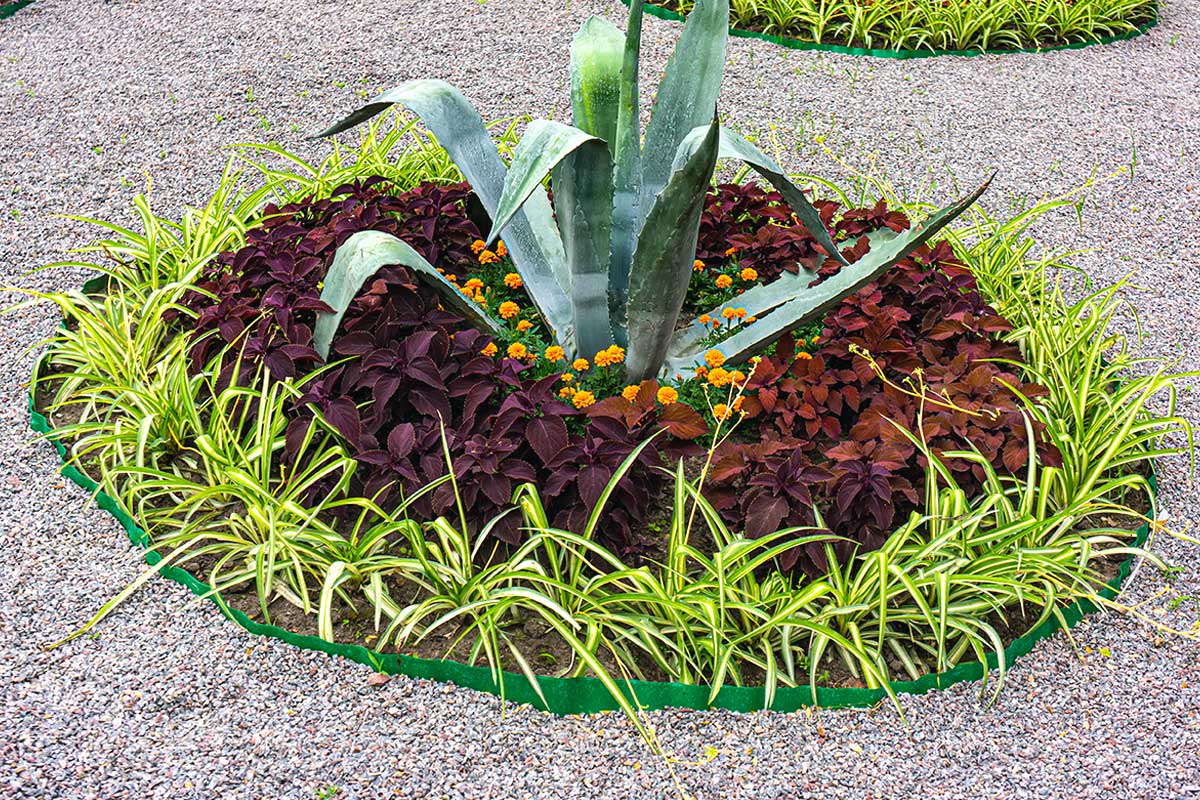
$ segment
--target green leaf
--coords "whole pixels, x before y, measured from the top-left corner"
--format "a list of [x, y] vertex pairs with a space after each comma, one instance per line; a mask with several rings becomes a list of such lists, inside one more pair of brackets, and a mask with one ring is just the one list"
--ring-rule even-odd
[[[751, 166], [777, 189], [796, 215], [805, 229], [817, 242], [827, 254], [844, 265], [847, 263], [820, 218], [819, 213], [800, 189], [787, 178], [782, 169], [773, 159], [735, 131], [722, 126], [719, 159], [736, 158]], [[703, 125], [692, 130], [679, 146], [674, 162], [676, 169], [685, 160], [699, 143], [707, 130]]]
[[[403, 105], [419, 117], [454, 161], [491, 217], [496, 218], [506, 174], [506, 168], [480, 116], [457, 89], [441, 80], [413, 80], [388, 90], [339, 122], [316, 135], [320, 137], [332, 136], [366, 121], [395, 104]], [[568, 279], [564, 250], [545, 190], [538, 186], [507, 227], [505, 238], [506, 246], [540, 314], [557, 335], [570, 325], [570, 305], [565, 289]]]
[[609, 267], [613, 202], [613, 165], [607, 146], [598, 140], [592, 140], [563, 159], [553, 171], [554, 202], [570, 273], [570, 290], [577, 355], [589, 358], [614, 342], [609, 305]]
[[610, 312], [617, 344], [627, 345], [626, 319], [630, 272], [640, 217], [639, 210], [642, 178], [639, 87], [640, 43], [643, 14], [643, 0], [631, 0], [622, 65], [617, 125], [613, 155], [615, 161], [611, 251], [609, 272]]
[[978, 189], [954, 204], [943, 209], [908, 230], [875, 246], [862, 258], [816, 286], [805, 290], [793, 299], [781, 305], [764, 318], [740, 329], [738, 333], [715, 347], [732, 363], [740, 363], [788, 331], [820, 316], [827, 310], [875, 279], [933, 236], [976, 201], [990, 183], [990, 177]]
[[672, 175], [675, 155], [684, 138], [695, 128], [706, 125], [712, 109], [716, 107], [725, 65], [729, 23], [729, 0], [698, 0], [688, 16], [677, 44], [668, 62], [654, 102], [651, 119], [647, 127], [643, 152], [642, 198], [641, 205], [643, 215], [649, 212], [651, 201], [667, 184]]
[[441, 275], [423, 256], [397, 237], [378, 231], [362, 231], [350, 237], [337, 251], [325, 278], [320, 299], [334, 310], [330, 313], [319, 313], [313, 332], [314, 347], [324, 358], [328, 358], [330, 344], [349, 305], [366, 281], [382, 266], [400, 264], [414, 270], [419, 277], [441, 290], [445, 304], [462, 315], [474, 326], [485, 332], [498, 333], [499, 325]]
[[571, 94], [574, 125], [589, 134], [604, 140], [611, 146], [615, 144], [621, 91], [622, 66], [625, 37], [617, 27], [603, 17], [593, 16], [586, 20], [572, 40], [571, 51]]
[[718, 149], [719, 125], [714, 115], [708, 135], [682, 169], [674, 173], [652, 207], [638, 238], [631, 271], [628, 307], [628, 327], [627, 376], [632, 383], [655, 377], [663, 364], [689, 283], [704, 200], [714, 171]]

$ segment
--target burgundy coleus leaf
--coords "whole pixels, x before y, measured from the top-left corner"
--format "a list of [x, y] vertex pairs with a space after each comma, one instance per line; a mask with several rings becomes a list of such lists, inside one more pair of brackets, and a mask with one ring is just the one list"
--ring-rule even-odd
[[543, 464], [547, 464], [568, 445], [568, 431], [565, 423], [561, 417], [555, 416], [534, 417], [528, 421], [526, 428], [526, 436], [531, 446]]

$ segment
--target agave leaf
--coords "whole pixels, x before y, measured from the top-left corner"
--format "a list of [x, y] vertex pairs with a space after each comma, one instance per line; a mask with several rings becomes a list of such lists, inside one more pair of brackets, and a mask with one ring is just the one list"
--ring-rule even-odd
[[571, 91], [573, 122], [576, 127], [613, 145], [615, 141], [620, 101], [622, 65], [625, 36], [610, 21], [598, 16], [593, 16], [587, 19], [573, 38], [570, 52]]
[[526, 202], [541, 188], [542, 183], [560, 161], [577, 149], [586, 146], [608, 150], [604, 142], [575, 127], [552, 121], [539, 119], [530, 122], [514, 152], [512, 164], [503, 182], [503, 189], [498, 206], [493, 215], [493, 226], [487, 238], [489, 244], [497, 239]]
[[640, 43], [644, 0], [631, 0], [623, 55], [617, 123], [613, 153], [615, 163], [610, 265], [609, 270], [609, 302], [616, 343], [626, 345], [626, 305], [629, 288], [629, 278], [640, 216], [639, 206], [642, 181], [639, 90]]
[[[364, 122], [395, 104], [402, 105], [417, 115], [451, 157], [492, 218], [496, 218], [506, 173], [506, 168], [480, 116], [457, 89], [441, 80], [415, 80], [406, 82], [377, 96], [367, 104], [316, 136], [331, 136]], [[570, 329], [570, 304], [564, 288], [568, 280], [564, 250], [545, 190], [537, 187], [507, 227], [505, 243], [538, 311], [558, 336]]]
[[[846, 262], [820, 218], [819, 213], [803, 193], [783, 172], [782, 168], [770, 157], [735, 131], [722, 126], [719, 155], [719, 159], [736, 158], [751, 166], [777, 189], [796, 215], [805, 229], [817, 242], [827, 254], [845, 266]], [[690, 132], [680, 145], [675, 157], [675, 169], [684, 161], [706, 133], [706, 126], [700, 126]]]
[[[778, 306], [767, 316], [749, 325], [742, 326], [737, 334], [714, 346], [732, 363], [740, 363], [788, 331], [820, 316], [827, 310], [875, 279], [933, 236], [974, 203], [990, 184], [991, 176], [981, 186], [969, 195], [902, 233], [872, 244], [872, 248], [866, 255], [816, 286], [805, 289], [789, 301]], [[672, 347], [673, 352], [683, 353], [669, 364], [669, 368], [678, 371], [693, 367], [700, 355], [698, 347], [690, 350]]]
[[570, 292], [574, 321], [576, 353], [588, 358], [614, 341], [608, 301], [613, 191], [613, 163], [607, 147], [598, 140], [591, 140], [565, 157], [553, 171], [554, 202], [571, 277]]
[[716, 107], [725, 65], [729, 23], [729, 0], [697, 0], [687, 18], [678, 42], [668, 62], [654, 102], [651, 119], [647, 127], [643, 152], [642, 214], [649, 212], [650, 200], [660, 192], [673, 174], [673, 165], [676, 152], [686, 136], [696, 128], [706, 126], [710, 109]]
[[639, 234], [631, 271], [628, 306], [628, 336], [627, 369], [629, 381], [636, 382], [655, 377], [664, 361], [688, 286], [693, 264], [700, 219], [707, 190], [715, 168], [719, 136], [719, 125], [714, 115], [708, 135], [680, 170], [674, 173], [654, 203]]
[[445, 304], [460, 314], [476, 327], [485, 332], [498, 333], [499, 325], [443, 277], [423, 256], [397, 237], [378, 231], [362, 231], [353, 235], [337, 250], [333, 261], [325, 277], [320, 299], [332, 308], [332, 312], [319, 313], [313, 332], [314, 347], [323, 358], [328, 358], [330, 344], [349, 305], [366, 281], [382, 266], [400, 264], [410, 268], [425, 281], [441, 289]]

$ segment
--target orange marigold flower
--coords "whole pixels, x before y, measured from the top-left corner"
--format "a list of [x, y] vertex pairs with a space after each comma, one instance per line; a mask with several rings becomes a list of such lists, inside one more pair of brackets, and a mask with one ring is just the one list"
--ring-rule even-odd
[[707, 314], [703, 314], [697, 319], [701, 325], [706, 325], [710, 324], [713, 320], [711, 316]]
[[471, 247], [472, 253], [478, 254], [486, 248], [486, 243], [485, 241], [477, 239], [472, 242]]
[[557, 345], [551, 345], [545, 351], [545, 358], [551, 362], [557, 362], [563, 359], [565, 355], [563, 348]]
[[517, 289], [523, 287], [523, 282], [520, 275], [515, 272], [510, 272], [505, 275], [503, 280], [506, 286], [512, 289]]
[[635, 401], [641, 388], [637, 385], [628, 385], [621, 392], [622, 397], [632, 404]]
[[712, 321], [712, 325], [714, 329], [719, 328], [722, 324], [720, 319], [713, 319]]
[[499, 256], [493, 251], [486, 249], [479, 253], [478, 258], [479, 263], [485, 265], [499, 262]]
[[618, 364], [623, 362], [625, 358], [625, 349], [619, 346], [614, 344], [608, 347], [606, 351], [610, 359], [612, 364]]
[[731, 374], [731, 379], [734, 385], [739, 385], [743, 383], [746, 379], [746, 374], [739, 370], [733, 370]]
[[577, 392], [573, 387], [565, 386], [560, 389], [558, 394], [560, 398], [564, 399], [569, 398]]
[[757, 280], [758, 274], [755, 269], [748, 267], [741, 270], [739, 274], [740, 279], [745, 282], [753, 282]]
[[744, 398], [740, 396], [735, 398], [732, 404], [733, 411], [740, 411], [743, 403]]
[[499, 311], [500, 316], [504, 319], [511, 319], [516, 316], [520, 311], [519, 305], [512, 301], [506, 301], [500, 304]]
[[662, 387], [657, 390], [656, 397], [657, 401], [664, 405], [669, 405], [677, 402], [679, 396], [677, 391], [673, 388], [669, 387]]
[[495, 249], [496, 254], [500, 257], [504, 257], [508, 255], [508, 251], [503, 241], [502, 240], [497, 242], [496, 251]]
[[737, 251], [737, 247], [729, 247], [724, 253], [725, 257], [733, 256]]
[[575, 378], [574, 373], [566, 372], [561, 375], [560, 380], [564, 383], [572, 383]]
[[812, 344], [817, 345], [820, 341], [820, 337], [821, 336], [817, 335], [812, 337]]
[[701, 365], [695, 369], [695, 377], [703, 379], [707, 376], [708, 372], [708, 367]]
[[706, 352], [705, 357], [705, 361], [709, 367], [720, 367], [724, 364], [726, 359], [723, 353], [715, 349], [713, 349]]
[[575, 407], [579, 409], [585, 408], [595, 403], [595, 397], [593, 393], [589, 391], [584, 390], [575, 392], [572, 398], [572, 402]]
[[513, 343], [508, 346], [506, 352], [508, 357], [516, 359], [525, 359], [528, 355], [528, 348], [522, 343]]
[[607, 350], [601, 350], [596, 353], [592, 362], [598, 367], [606, 367], [611, 365], [612, 363]]
[[475, 302], [486, 308], [487, 304], [486, 299], [482, 293], [478, 293], [472, 298]]
[[730, 409], [725, 403], [718, 403], [713, 408], [714, 417], [718, 420], [725, 420], [730, 415]]
[[733, 309], [733, 316], [739, 320], [746, 318], [747, 312], [744, 307], [740, 307]]
[[498, 351], [498, 348], [495, 342], [489, 342], [481, 351], [482, 355], [489, 357], [495, 356]]
[[693, 269], [697, 272], [701, 271], [706, 267], [703, 261], [699, 259], [695, 259], [693, 263]]
[[731, 307], [727, 307], [722, 310], [722, 317], [727, 320], [733, 319], [735, 316], [735, 310]]
[[715, 280], [716, 287], [720, 289], [726, 289], [732, 286], [733, 281], [731, 277], [721, 273]]
[[585, 358], [577, 358], [572, 363], [572, 368], [581, 372], [589, 369], [590, 364]]
[[797, 354], [797, 359], [807, 360], [811, 360], [812, 356], [809, 352], [802, 351]]
[[745, 324], [750, 324], [756, 321], [758, 317], [754, 316], [748, 316], [745, 320]]
[[721, 387], [728, 385], [732, 379], [732, 374], [723, 368], [717, 367], [709, 371], [708, 376], [708, 381], [712, 386]]
[[477, 278], [471, 278], [461, 287], [468, 292], [472, 291], [481, 290], [484, 286], [483, 282]]
[[517, 322], [516, 329], [521, 332], [526, 332], [533, 327], [533, 323], [528, 320], [521, 320]]

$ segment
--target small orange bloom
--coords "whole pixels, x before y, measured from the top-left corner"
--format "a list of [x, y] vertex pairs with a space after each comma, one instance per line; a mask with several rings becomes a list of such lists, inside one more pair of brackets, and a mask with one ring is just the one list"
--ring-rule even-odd
[[745, 323], [748, 324], [754, 323], [757, 319], [757, 317], [753, 316], [749, 316], [745, 318]]
[[708, 367], [701, 365], [695, 369], [695, 377], [702, 379], [706, 377], [708, 373]]
[[725, 403], [718, 403], [713, 408], [714, 417], [718, 420], [725, 420], [730, 415], [730, 409]]
[[740, 396], [735, 398], [733, 402], [732, 407], [734, 411], [741, 411], [742, 405], [744, 398]]
[[733, 319], [736, 315], [734, 309], [731, 307], [727, 307], [722, 310], [722, 317], [727, 320]]
[[708, 325], [713, 321], [712, 317], [707, 314], [703, 314], [697, 319], [701, 325]]
[[728, 385], [732, 379], [732, 374], [723, 368], [717, 367], [709, 371], [708, 376], [708, 381], [712, 386], [721, 387]]
[[735, 255], [737, 251], [737, 247], [729, 247], [724, 253], [725, 256], [728, 257]]
[[495, 342], [489, 342], [481, 351], [482, 355], [489, 357], [495, 356], [498, 351], [498, 348]]
[[727, 289], [731, 287], [733, 282], [731, 277], [721, 273], [715, 280], [715, 284], [718, 289]]
[[551, 362], [557, 362], [561, 360], [565, 357], [565, 353], [562, 347], [556, 345], [552, 345], [546, 349], [545, 354], [546, 359]]
[[635, 401], [641, 388], [637, 385], [629, 385], [624, 388], [621, 394], [624, 399], [631, 403]]
[[711, 349], [705, 355], [705, 361], [709, 367], [720, 367], [724, 364], [726, 359], [723, 353], [715, 349]]
[[504, 277], [504, 282], [507, 287], [511, 289], [517, 289], [523, 287], [523, 282], [520, 275], [514, 272], [509, 272]]
[[520, 311], [519, 305], [512, 301], [504, 301], [499, 308], [499, 313], [502, 318], [508, 320], [516, 316]]
[[566, 372], [561, 375], [560, 380], [564, 383], [568, 384], [573, 382], [575, 378], [574, 373]]
[[693, 268], [695, 272], [703, 271], [705, 267], [703, 260], [696, 259], [693, 264]]
[[802, 351], [797, 354], [797, 359], [807, 360], [811, 360], [812, 356], [809, 352]]
[[495, 252], [498, 256], [502, 258], [508, 255], [508, 251], [503, 241], [498, 241]]
[[597, 352], [592, 362], [598, 367], [607, 367], [612, 363], [607, 350], [602, 350]]
[[744, 307], [741, 307], [733, 309], [733, 316], [740, 320], [745, 319], [747, 315], [747, 311]]
[[608, 346], [607, 351], [606, 351], [610, 359], [611, 363], [615, 364], [622, 363], [625, 357], [625, 349], [615, 344]]
[[513, 343], [508, 346], [506, 352], [508, 357], [520, 360], [525, 359], [529, 354], [526, 345], [519, 343]]
[[473, 241], [471, 245], [471, 249], [473, 253], [478, 254], [486, 248], [486, 243], [482, 240], [478, 239]]
[[664, 405], [669, 405], [677, 402], [679, 396], [677, 391], [673, 388], [669, 387], [662, 387], [657, 390], [656, 397], [657, 401]]
[[484, 286], [483, 282], [477, 278], [471, 278], [461, 287], [466, 291], [471, 292], [481, 290]]
[[577, 392], [573, 387], [565, 386], [560, 389], [558, 394], [560, 398], [566, 399], [569, 398]]
[[589, 391], [577, 391], [572, 398], [572, 402], [575, 407], [579, 409], [585, 408], [595, 403], [595, 397], [593, 393]]
[[572, 363], [572, 368], [581, 372], [589, 369], [590, 365], [586, 358], [577, 358]]
[[494, 252], [486, 249], [479, 253], [478, 258], [479, 263], [484, 265], [499, 262], [499, 256]]
[[533, 327], [533, 323], [528, 320], [521, 320], [517, 322], [516, 329], [521, 332], [526, 332]]
[[741, 385], [745, 381], [747, 377], [745, 373], [739, 370], [733, 370], [731, 374], [731, 379], [734, 385]]
[[758, 274], [755, 269], [748, 267], [740, 270], [739, 276], [743, 282], [753, 282], [757, 280]]

